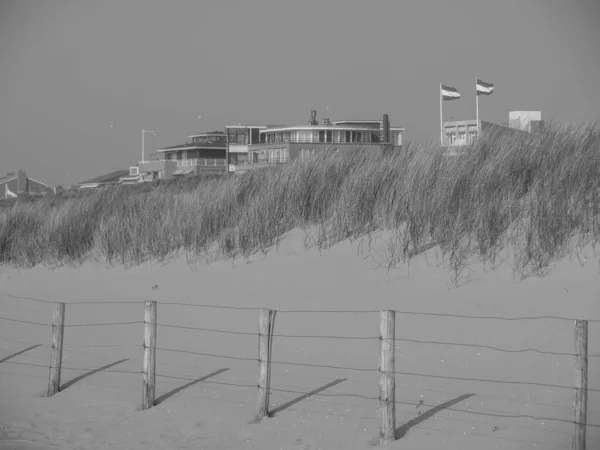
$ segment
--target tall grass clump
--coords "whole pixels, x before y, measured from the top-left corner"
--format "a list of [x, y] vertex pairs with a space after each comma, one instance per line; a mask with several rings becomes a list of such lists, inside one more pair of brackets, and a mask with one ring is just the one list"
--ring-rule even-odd
[[493, 266], [502, 249], [512, 250], [515, 271], [522, 275], [539, 272], [552, 262], [587, 244], [597, 245], [599, 238], [600, 128], [596, 125], [552, 125], [540, 133], [494, 133], [463, 149], [459, 156], [449, 156], [445, 150], [433, 144], [408, 145], [400, 152], [356, 148], [345, 152], [324, 152], [312, 160], [251, 171], [243, 175], [208, 174], [186, 180], [110, 188], [86, 194], [55, 206], [42, 201], [29, 204], [16, 203], [0, 209], [0, 263], [22, 266], [79, 262], [92, 255], [104, 258], [109, 264], [139, 264], [148, 260], [163, 260], [183, 251], [191, 258], [248, 256], [257, 251], [265, 252], [294, 227], [313, 231], [315, 239], [311, 244], [326, 247], [346, 239], [355, 239], [377, 230], [390, 230], [389, 264], [405, 261], [433, 246], [437, 246], [458, 274], [471, 256]]

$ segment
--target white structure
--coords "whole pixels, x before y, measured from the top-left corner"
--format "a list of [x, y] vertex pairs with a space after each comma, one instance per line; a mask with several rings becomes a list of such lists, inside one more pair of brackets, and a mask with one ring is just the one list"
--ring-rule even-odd
[[518, 129], [529, 132], [534, 132], [538, 130], [543, 124], [541, 111], [510, 111], [509, 114], [509, 127], [511, 128]]

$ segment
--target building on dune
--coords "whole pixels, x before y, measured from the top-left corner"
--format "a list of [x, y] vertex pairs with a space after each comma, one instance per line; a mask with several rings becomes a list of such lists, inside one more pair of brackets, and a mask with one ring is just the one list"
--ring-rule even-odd
[[50, 189], [47, 184], [33, 179], [27, 176], [25, 171], [19, 170], [20, 171], [7, 173], [4, 177], [0, 177], [0, 195], [4, 198], [15, 198], [22, 194], [43, 194]]
[[443, 122], [443, 134], [444, 138], [443, 145], [450, 147], [456, 147], [473, 144], [477, 139], [494, 133], [494, 135], [524, 133], [534, 133], [540, 131], [544, 125], [540, 111], [511, 111], [509, 114], [509, 120], [508, 125], [502, 125], [480, 120], [473, 120], [453, 121]]
[[292, 126], [286, 125], [227, 125], [224, 132], [216, 131], [189, 136], [190, 142], [159, 149], [152, 157], [130, 168], [130, 173], [121, 179], [121, 183], [133, 183], [175, 178], [209, 172], [228, 172], [251, 169], [270, 165], [290, 162], [297, 159], [306, 160], [323, 151], [329, 150], [335, 153], [354, 148], [362, 148], [366, 151], [385, 149], [400, 149], [402, 145], [402, 135], [404, 128], [390, 126], [388, 117], [385, 113], [381, 120], [349, 120], [333, 122], [326, 118], [320, 125], [313, 110], [308, 124]]
[[345, 120], [332, 122], [329, 118], [324, 118], [321, 124], [317, 119], [316, 111], [312, 109], [310, 119], [306, 125], [244, 126], [226, 126], [229, 148], [229, 164], [239, 165], [241, 169], [274, 164], [287, 163], [298, 159], [307, 160], [324, 151], [338, 152], [356, 148], [360, 148], [369, 151], [385, 149], [402, 149], [402, 135], [405, 129], [398, 127], [391, 127], [388, 116], [384, 114], [382, 120]]

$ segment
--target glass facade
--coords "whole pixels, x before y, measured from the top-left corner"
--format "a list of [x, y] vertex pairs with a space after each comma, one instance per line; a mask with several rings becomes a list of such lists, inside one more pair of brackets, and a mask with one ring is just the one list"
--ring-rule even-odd
[[[380, 140], [379, 133], [362, 130], [338, 130], [316, 129], [300, 129], [296, 130], [288, 130], [265, 132], [261, 133], [261, 143], [347, 143], [378, 143]], [[395, 132], [395, 142], [397, 142], [399, 132]]]

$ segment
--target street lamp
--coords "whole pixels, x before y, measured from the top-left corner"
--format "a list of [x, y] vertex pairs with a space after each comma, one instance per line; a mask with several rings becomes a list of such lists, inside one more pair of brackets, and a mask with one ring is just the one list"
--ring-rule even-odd
[[142, 163], [145, 162], [145, 140], [144, 140], [146, 132], [147, 133], [156, 135], [156, 132], [154, 131], [146, 130], [142, 129]]

